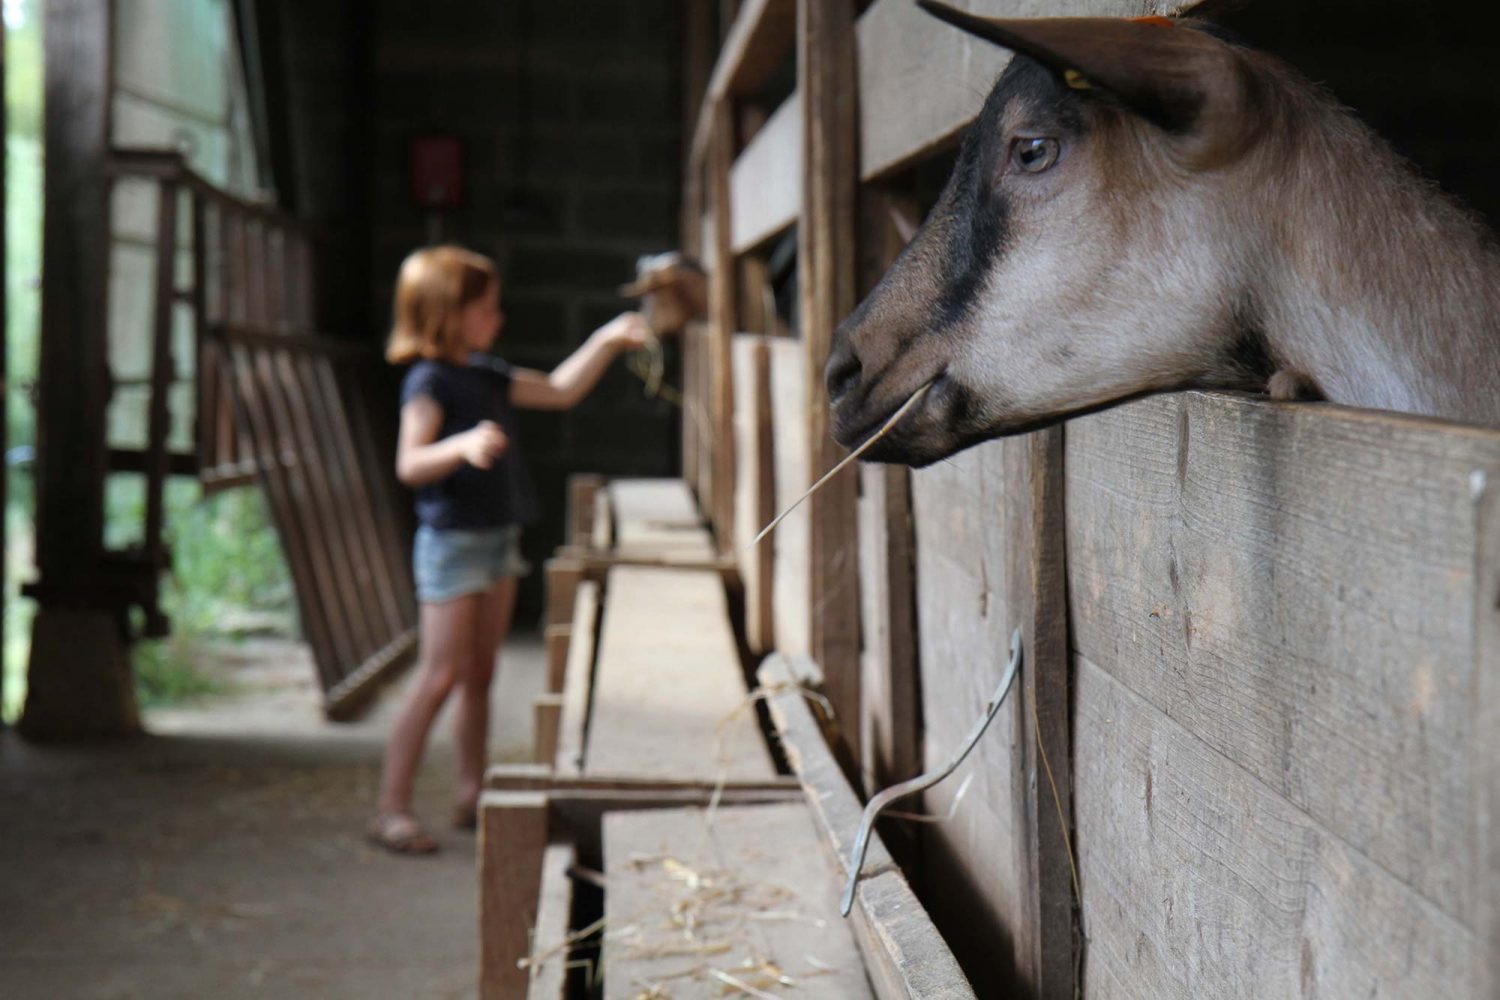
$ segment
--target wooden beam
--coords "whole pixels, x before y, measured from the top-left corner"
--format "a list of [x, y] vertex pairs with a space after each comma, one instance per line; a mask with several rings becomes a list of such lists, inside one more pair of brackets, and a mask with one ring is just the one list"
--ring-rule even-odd
[[556, 693], [563, 690], [566, 664], [573, 627], [570, 623], [545, 626], [543, 635], [547, 669], [545, 688], [545, 693]]
[[[810, 485], [807, 436], [806, 361], [801, 343], [790, 338], [773, 338], [769, 344], [775, 507], [778, 512], [788, 509]], [[773, 546], [773, 620], [777, 647], [780, 652], [806, 654], [810, 652], [811, 611], [808, 530], [808, 514], [805, 505], [781, 522], [771, 537], [762, 543]]]
[[[835, 328], [855, 307], [856, 189], [858, 172], [856, 79], [854, 61], [854, 0], [798, 0], [798, 73], [802, 88], [804, 143], [803, 207], [798, 232], [801, 327], [806, 354], [810, 476], [816, 480], [842, 457], [843, 451], [830, 435], [828, 398], [823, 374]], [[856, 762], [861, 759], [858, 726], [860, 703], [857, 477], [837, 477], [808, 499], [812, 654], [825, 673], [829, 693]]]
[[795, 223], [802, 207], [803, 153], [800, 93], [794, 93], [755, 134], [735, 161], [731, 173], [731, 251], [736, 254], [742, 254], [782, 233]]
[[764, 654], [774, 648], [772, 544], [767, 540], [752, 548], [747, 544], [774, 516], [774, 484], [772, 472], [769, 354], [766, 338], [759, 335], [739, 334], [733, 344], [735, 388], [736, 478], [736, 537], [740, 538], [738, 563], [745, 594], [745, 637], [751, 653]]
[[720, 553], [734, 552], [733, 511], [734, 486], [733, 391], [729, 341], [737, 326], [736, 275], [730, 238], [732, 222], [730, 174], [736, 152], [732, 101], [723, 98], [714, 105], [712, 134], [708, 162], [709, 209], [714, 221], [714, 252], [709, 284], [710, 458], [713, 464], [712, 494], [708, 507]]
[[105, 170], [110, 118], [112, 7], [92, 0], [61, 0], [45, 5], [45, 149], [42, 323], [38, 382], [37, 559], [41, 577], [64, 579], [91, 574], [102, 551], [104, 469], [106, 457], [105, 410], [109, 394], [106, 314], [109, 232], [109, 189]]
[[[921, 700], [916, 640], [915, 543], [910, 470], [899, 465], [865, 464], [860, 466], [859, 532], [861, 592], [862, 682], [861, 741], [866, 750], [861, 774], [870, 792], [917, 775], [923, 768]], [[906, 245], [906, 235], [893, 220], [902, 213], [915, 213], [911, 200], [881, 187], [869, 186], [861, 194], [860, 286], [862, 294], [873, 288]], [[897, 824], [891, 831], [890, 846], [910, 872], [920, 858], [917, 830]]]
[[101, 568], [107, 452], [106, 410], [110, 396], [107, 333], [110, 197], [105, 167], [110, 131], [111, 44], [114, 5], [90, 0], [56, 0], [40, 7], [44, 20], [44, 216], [40, 351], [38, 379], [36, 487], [36, 561], [43, 592], [56, 596], [43, 603], [33, 623], [27, 700], [19, 729], [33, 738], [72, 738], [128, 735], [140, 729], [121, 625], [124, 607], [90, 606], [87, 599]]
[[567, 624], [570, 620], [577, 588], [583, 577], [583, 565], [577, 560], [552, 558], [546, 561], [544, 568], [545, 599], [544, 626]]
[[605, 477], [594, 474], [579, 473], [568, 476], [567, 485], [568, 492], [567, 505], [567, 544], [591, 546], [594, 532], [595, 509], [598, 495], [605, 485]]
[[594, 582], [586, 581], [578, 585], [571, 628], [575, 637], [569, 644], [562, 687], [562, 707], [558, 727], [559, 731], [551, 764], [560, 775], [576, 775], [582, 770], [586, 740], [586, 730], [593, 679], [600, 586]]
[[711, 105], [725, 98], [753, 94], [764, 86], [792, 48], [796, 29], [796, 0], [745, 0], [724, 40], [691, 139], [690, 158], [702, 158], [711, 141], [712, 117]]
[[480, 1000], [514, 1000], [525, 995], [529, 976], [517, 963], [530, 953], [530, 933], [535, 924], [543, 858], [548, 836], [548, 799], [538, 792], [482, 792], [479, 805], [480, 907]]
[[1023, 636], [1023, 666], [1015, 692], [1021, 696], [1020, 776], [1011, 786], [1018, 800], [1013, 813], [1025, 824], [1020, 840], [1024, 864], [1019, 866], [1021, 919], [1015, 928], [1018, 971], [1029, 995], [1048, 1000], [1071, 1000], [1075, 995], [1074, 889], [1069, 848], [1071, 829], [1071, 744], [1069, 730], [1069, 655], [1063, 495], [1063, 429], [1059, 427], [1004, 441], [1005, 482], [1009, 484], [1002, 523], [1006, 542], [1005, 603]]
[[561, 694], [545, 693], [536, 697], [533, 702], [533, 760], [538, 763], [547, 763], [553, 761], [558, 751], [560, 723], [564, 700]]

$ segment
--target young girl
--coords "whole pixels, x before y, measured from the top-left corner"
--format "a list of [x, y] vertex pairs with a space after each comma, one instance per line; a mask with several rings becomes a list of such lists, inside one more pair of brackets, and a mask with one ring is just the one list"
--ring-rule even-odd
[[417, 677], [398, 716], [385, 756], [378, 811], [368, 827], [371, 840], [398, 853], [430, 853], [438, 847], [410, 811], [414, 777], [432, 722], [449, 694], [457, 688], [456, 748], [458, 772], [453, 824], [473, 828], [487, 745], [489, 690], [498, 651], [509, 629], [519, 576], [528, 570], [518, 551], [520, 527], [535, 517], [535, 498], [516, 441], [514, 409], [569, 410], [592, 389], [616, 355], [644, 345], [648, 327], [638, 314], [624, 313], [593, 333], [586, 343], [549, 374], [513, 367], [487, 353], [503, 325], [497, 269], [490, 259], [450, 245], [418, 250], [403, 262], [398, 276], [394, 325], [386, 356], [394, 364], [414, 363], [402, 384], [397, 477], [415, 491], [419, 525], [414, 548], [414, 574], [420, 609], [420, 657]]

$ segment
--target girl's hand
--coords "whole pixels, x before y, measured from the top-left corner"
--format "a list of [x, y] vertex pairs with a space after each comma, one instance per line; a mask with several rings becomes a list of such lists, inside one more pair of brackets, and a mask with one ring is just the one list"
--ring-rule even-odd
[[494, 460], [504, 453], [508, 447], [508, 438], [504, 432], [495, 422], [486, 420], [481, 422], [469, 431], [462, 433], [462, 455], [470, 465], [483, 470], [488, 470], [493, 466]]
[[650, 327], [639, 313], [628, 312], [616, 317], [597, 331], [598, 335], [620, 351], [637, 350], [645, 346], [651, 337]]

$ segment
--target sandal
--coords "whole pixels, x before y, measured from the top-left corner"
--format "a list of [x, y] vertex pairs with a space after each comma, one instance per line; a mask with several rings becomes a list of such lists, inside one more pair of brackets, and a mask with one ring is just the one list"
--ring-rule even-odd
[[367, 827], [367, 837], [371, 843], [400, 855], [418, 855], [435, 853], [439, 848], [438, 844], [422, 827], [413, 815], [403, 813], [381, 813], [372, 818]]
[[477, 829], [477, 803], [459, 803], [454, 805], [451, 815], [451, 822], [454, 829], [465, 831], [472, 831]]

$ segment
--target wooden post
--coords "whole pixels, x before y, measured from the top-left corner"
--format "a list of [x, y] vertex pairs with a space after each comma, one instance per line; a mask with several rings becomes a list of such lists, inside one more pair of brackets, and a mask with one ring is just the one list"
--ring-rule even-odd
[[557, 693], [563, 690], [568, 652], [573, 629], [572, 624], [555, 624], [544, 626], [544, 643], [547, 666], [546, 693]]
[[1474, 643], [1474, 695], [1473, 748], [1475, 803], [1475, 846], [1472, 884], [1476, 886], [1474, 923], [1475, 944], [1474, 997], [1500, 998], [1500, 469], [1486, 469], [1484, 485], [1477, 500], [1476, 525]]
[[575, 560], [553, 558], [546, 561], [544, 568], [545, 602], [544, 626], [568, 624], [571, 620], [577, 588], [584, 575], [583, 563]]
[[548, 806], [545, 794], [529, 792], [483, 792], [480, 801], [479, 848], [480, 916], [480, 1000], [513, 1000], [525, 996], [529, 975], [517, 962], [529, 953], [530, 932], [535, 923], [543, 857], [548, 834]]
[[[863, 639], [861, 740], [864, 748], [863, 775], [869, 792], [919, 774], [923, 764], [921, 700], [917, 654], [915, 591], [915, 530], [912, 507], [910, 470], [899, 465], [861, 465], [860, 514], [861, 629]], [[868, 186], [861, 196], [861, 293], [869, 293], [906, 245], [906, 237], [892, 221], [895, 213], [918, 214], [912, 200], [880, 186]], [[894, 824], [886, 840], [909, 872], [917, 860], [916, 833], [909, 824]]]
[[42, 337], [39, 371], [36, 539], [40, 609], [33, 625], [27, 701], [19, 729], [32, 738], [80, 738], [129, 734], [140, 728], [126, 656], [121, 609], [97, 597], [103, 552], [104, 486], [107, 464], [105, 420], [109, 386], [106, 315], [110, 205], [105, 167], [110, 121], [112, 5], [91, 0], [55, 0], [45, 5], [45, 154]]
[[713, 477], [710, 510], [720, 553], [734, 552], [734, 473], [733, 388], [729, 341], [736, 329], [737, 310], [736, 305], [737, 276], [732, 247], [730, 176], [735, 154], [735, 136], [733, 100], [724, 97], [713, 105], [708, 157], [708, 200], [713, 219], [714, 254], [709, 286], [710, 424]]
[[1021, 800], [1013, 812], [1026, 824], [1018, 839], [1023, 856], [1021, 897], [1023, 918], [1015, 929], [1018, 972], [1029, 988], [1028, 994], [1046, 1000], [1072, 1000], [1075, 994], [1074, 932], [1074, 895], [1068, 846], [1071, 827], [1071, 789], [1068, 680], [1070, 659], [1067, 625], [1063, 491], [1063, 429], [1058, 426], [1004, 442], [1005, 483], [1015, 484], [1006, 500], [1003, 535], [1006, 540], [1006, 606], [1011, 609], [1023, 634], [1023, 663], [1015, 693], [1021, 695], [1022, 739], [1017, 758], [1025, 772], [1012, 784]]
[[579, 473], [568, 477], [567, 524], [567, 544], [577, 546], [588, 546], [592, 544], [595, 505], [599, 494], [605, 483], [603, 476]]
[[560, 721], [564, 702], [563, 694], [557, 693], [545, 693], [534, 698], [534, 732], [533, 761], [539, 764], [550, 764], [555, 758], [558, 746]]
[[[798, 0], [797, 65], [803, 103], [804, 165], [803, 203], [798, 235], [801, 326], [806, 351], [810, 473], [814, 481], [841, 459], [843, 451], [830, 436], [828, 401], [823, 373], [836, 327], [855, 305], [855, 197], [858, 172], [856, 79], [854, 59], [855, 0]], [[828, 692], [855, 760], [862, 760], [858, 723], [860, 707], [857, 476], [836, 477], [807, 501], [810, 541], [811, 644], [813, 657], [824, 670]]]

